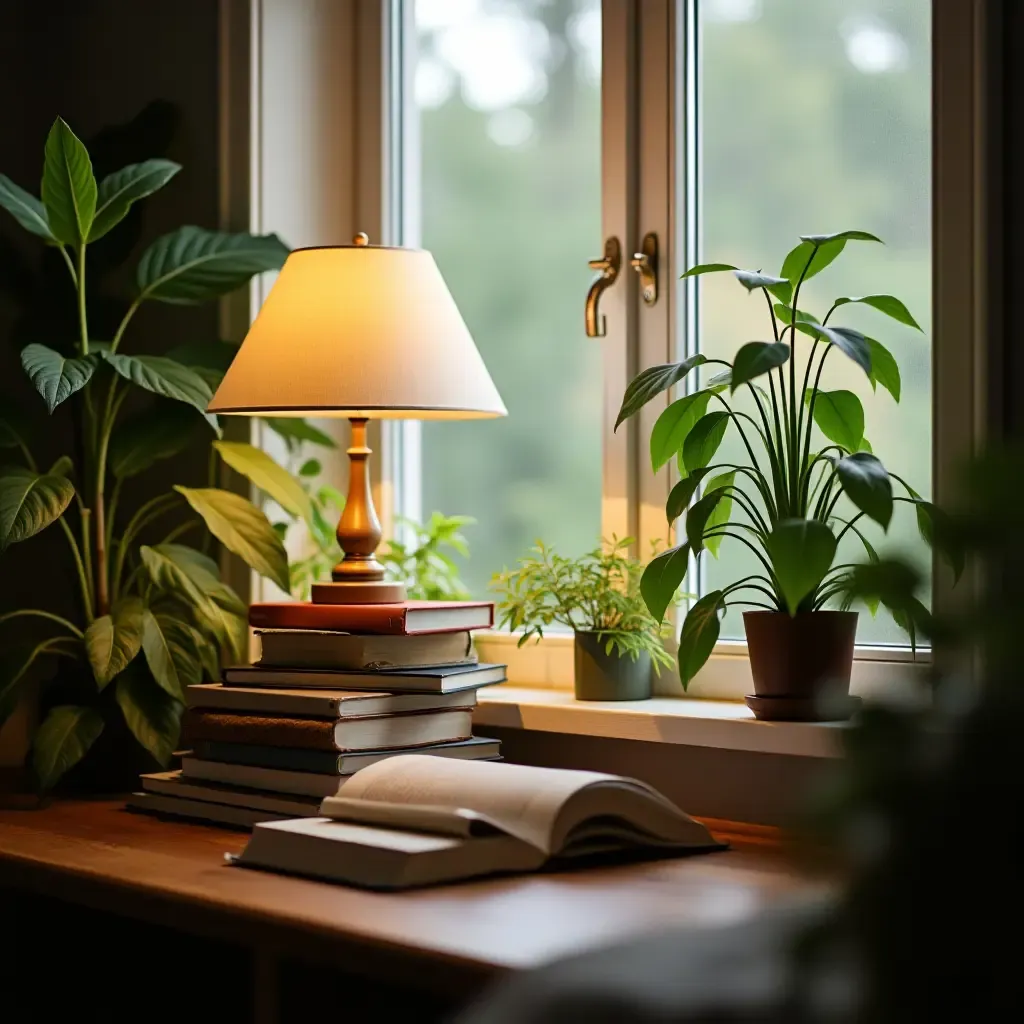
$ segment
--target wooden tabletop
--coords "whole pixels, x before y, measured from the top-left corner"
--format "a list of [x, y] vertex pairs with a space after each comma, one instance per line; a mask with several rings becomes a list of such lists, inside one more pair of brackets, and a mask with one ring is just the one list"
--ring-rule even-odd
[[348, 965], [373, 972], [403, 969], [438, 987], [480, 982], [502, 972], [541, 964], [557, 957], [667, 926], [732, 922], [773, 903], [817, 888], [767, 829], [726, 830], [733, 849], [680, 859], [496, 879], [394, 894], [382, 894], [227, 866], [223, 854], [241, 850], [246, 834], [129, 813], [116, 801], [65, 801], [42, 810], [0, 810], [0, 886], [14, 886], [150, 922], [315, 959], [345, 957]]

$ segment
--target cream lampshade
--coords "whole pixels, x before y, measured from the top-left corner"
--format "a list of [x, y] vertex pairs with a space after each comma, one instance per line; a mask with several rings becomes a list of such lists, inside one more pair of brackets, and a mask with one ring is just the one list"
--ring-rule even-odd
[[349, 491], [337, 533], [345, 556], [332, 573], [335, 583], [315, 586], [314, 601], [342, 603], [402, 600], [404, 587], [383, 581], [384, 571], [373, 555], [382, 535], [370, 492], [365, 424], [369, 418], [458, 419], [505, 416], [507, 412], [430, 252], [369, 245], [363, 234], [352, 245], [293, 250], [208, 407], [211, 413], [274, 416], [348, 417], [352, 426]]

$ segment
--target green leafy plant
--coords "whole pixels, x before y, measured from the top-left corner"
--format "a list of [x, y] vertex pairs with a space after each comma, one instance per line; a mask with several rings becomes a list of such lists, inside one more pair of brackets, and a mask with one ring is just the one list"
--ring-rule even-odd
[[[332, 449], [337, 447], [333, 439], [306, 422], [296, 431], [292, 426], [297, 420], [268, 421], [281, 435], [287, 447], [289, 462], [308, 501], [309, 516], [294, 515], [273, 525], [282, 541], [293, 527], [303, 521], [308, 529], [309, 553], [290, 561], [290, 592], [299, 600], [308, 600], [313, 582], [330, 581], [332, 569], [343, 556], [336, 537], [336, 527], [344, 507], [345, 497], [338, 489], [322, 482], [323, 467], [319, 458], [307, 456], [307, 444]], [[377, 555], [390, 580], [407, 582], [408, 597], [418, 600], [466, 600], [470, 596], [459, 576], [459, 568], [449, 551], [469, 558], [469, 547], [461, 531], [475, 522], [470, 516], [446, 516], [435, 510], [424, 525], [399, 516], [395, 524], [403, 529], [409, 540], [391, 539]]]
[[[3, 400], [0, 444], [12, 460], [0, 470], [0, 552], [55, 525], [63, 536], [79, 607], [74, 621], [45, 608], [18, 608], [0, 619], [18, 631], [28, 622], [45, 627], [48, 633], [19, 648], [8, 633], [0, 676], [0, 724], [13, 711], [36, 661], [50, 655], [81, 663], [69, 700], [51, 708], [33, 738], [33, 764], [41, 788], [48, 789], [86, 754], [115, 715], [121, 717], [139, 744], [163, 764], [177, 744], [185, 686], [217, 673], [221, 659], [243, 657], [247, 633], [244, 602], [222, 579], [210, 552], [211, 538], [283, 588], [289, 585], [286, 551], [263, 513], [243, 497], [214, 486], [219, 457], [296, 515], [309, 515], [305, 493], [285, 470], [251, 445], [220, 440], [219, 424], [205, 409], [233, 354], [233, 345], [194, 341], [159, 356], [131, 351], [129, 326], [144, 303], [191, 305], [216, 299], [283, 263], [289, 249], [274, 235], [229, 234], [187, 225], [160, 237], [142, 253], [122, 316], [112, 335], [97, 338], [90, 326], [93, 307], [107, 309], [117, 300], [91, 292], [90, 247], [116, 229], [134, 204], [168, 184], [181, 167], [162, 158], [129, 165], [97, 182], [88, 150], [59, 117], [46, 140], [40, 200], [0, 174], [0, 206], [62, 257], [77, 313], [74, 337], [34, 341], [21, 351], [21, 364], [51, 415], [68, 417], [74, 452], [46, 468], [36, 461], [32, 433]], [[199, 439], [203, 432], [212, 441], [209, 486], [174, 486], [146, 502], [130, 501], [124, 487]], [[179, 538], [197, 528], [204, 535], [199, 548], [184, 545]], [[180, 525], [154, 533], [161, 519], [177, 510]]]
[[[670, 525], [685, 515], [685, 541], [652, 559], [641, 580], [641, 593], [654, 618], [660, 622], [686, 572], [689, 559], [709, 551], [716, 557], [723, 538], [744, 546], [755, 555], [761, 570], [698, 599], [684, 619], [680, 643], [679, 672], [684, 689], [709, 658], [720, 631], [720, 614], [730, 605], [750, 606], [795, 614], [816, 611], [844, 595], [852, 565], [836, 564], [837, 545], [849, 532], [859, 539], [872, 562], [878, 558], [863, 529], [865, 517], [887, 530], [897, 501], [914, 506], [922, 536], [931, 543], [943, 513], [919, 495], [903, 478], [887, 471], [864, 436], [864, 411], [860, 399], [850, 390], [825, 391], [820, 386], [823, 366], [836, 350], [862, 369], [873, 389], [880, 385], [898, 402], [901, 388], [898, 365], [886, 346], [856, 330], [832, 323], [835, 313], [852, 303], [865, 305], [912, 329], [921, 329], [905, 305], [893, 295], [840, 296], [820, 321], [798, 305], [803, 284], [837, 259], [848, 242], [880, 242], [867, 231], [845, 231], [832, 235], [805, 235], [785, 259], [778, 277], [719, 263], [693, 266], [683, 278], [730, 271], [747, 291], [762, 293], [768, 308], [772, 340], [744, 343], [731, 362], [694, 355], [683, 361], [645, 369], [627, 386], [616, 427], [656, 397], [680, 383], [699, 366], [723, 367], [697, 390], [674, 400], [656, 421], [649, 441], [654, 471], [676, 460], [681, 477], [669, 494], [666, 511]], [[712, 463], [728, 430], [737, 431], [748, 459], [739, 463]], [[846, 517], [836, 509], [843, 495], [854, 506]], [[749, 400], [748, 411], [737, 406], [738, 391]], [[894, 479], [905, 493], [893, 495]]]
[[491, 587], [499, 596], [498, 608], [501, 627], [522, 631], [517, 646], [543, 637], [545, 628], [558, 624], [574, 631], [595, 632], [604, 643], [607, 651], [637, 659], [644, 651], [651, 656], [656, 669], [674, 663], [661, 642], [666, 633], [659, 621], [646, 607], [640, 592], [643, 563], [628, 554], [632, 539], [614, 539], [610, 544], [600, 546], [578, 558], [567, 558], [541, 542], [512, 569], [493, 575]]

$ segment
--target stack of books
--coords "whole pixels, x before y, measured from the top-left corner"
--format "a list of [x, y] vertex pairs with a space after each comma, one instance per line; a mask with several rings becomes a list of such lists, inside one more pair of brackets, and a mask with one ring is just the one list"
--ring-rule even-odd
[[182, 756], [181, 770], [142, 776], [143, 789], [128, 800], [132, 809], [247, 827], [259, 822], [318, 815], [323, 798], [334, 795], [343, 779], [364, 767], [405, 752], [469, 760], [499, 760], [499, 741], [472, 736], [472, 714], [479, 688], [506, 680], [505, 665], [479, 664], [473, 651], [471, 631], [493, 625], [493, 605], [485, 602], [406, 602], [400, 605], [255, 604], [249, 614], [263, 650], [257, 664], [224, 669], [221, 681], [188, 686], [183, 738], [193, 748]]

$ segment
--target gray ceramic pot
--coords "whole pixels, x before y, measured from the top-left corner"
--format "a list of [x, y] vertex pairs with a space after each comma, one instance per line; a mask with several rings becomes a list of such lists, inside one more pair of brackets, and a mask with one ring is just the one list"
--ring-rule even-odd
[[627, 701], [648, 699], [651, 695], [652, 678], [652, 666], [650, 654], [643, 652], [635, 660], [628, 654], [621, 655], [614, 650], [609, 653], [605, 651], [606, 642], [593, 632], [576, 631], [575, 636], [575, 695], [577, 700], [611, 701]]

